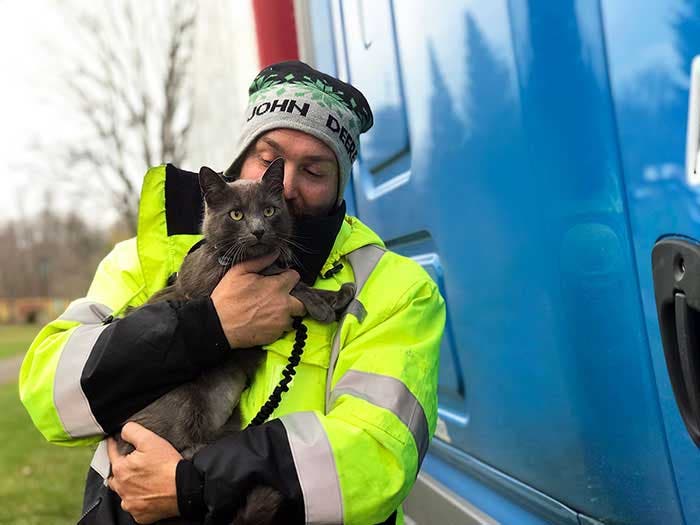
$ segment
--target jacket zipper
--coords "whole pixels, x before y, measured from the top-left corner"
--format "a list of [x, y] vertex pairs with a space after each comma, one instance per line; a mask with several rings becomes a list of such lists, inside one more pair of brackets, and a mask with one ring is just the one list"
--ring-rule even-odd
[[80, 518], [77, 523], [80, 524], [81, 521], [95, 508], [101, 503], [102, 499], [102, 497], [98, 497], [98, 499], [92, 504]]

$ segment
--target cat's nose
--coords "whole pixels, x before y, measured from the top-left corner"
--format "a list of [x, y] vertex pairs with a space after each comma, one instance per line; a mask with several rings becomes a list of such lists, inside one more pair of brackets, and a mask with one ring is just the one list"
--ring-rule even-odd
[[264, 229], [256, 229], [258, 230], [253, 230], [252, 233], [259, 241], [263, 235], [264, 235], [265, 231]]

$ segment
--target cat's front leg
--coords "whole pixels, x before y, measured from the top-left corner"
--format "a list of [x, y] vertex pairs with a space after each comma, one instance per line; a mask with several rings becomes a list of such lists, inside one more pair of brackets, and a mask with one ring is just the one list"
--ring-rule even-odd
[[325, 323], [329, 323], [338, 320], [348, 305], [353, 299], [355, 292], [355, 285], [352, 283], [344, 283], [338, 291], [317, 290], [301, 282], [299, 282], [290, 293], [304, 304], [309, 315], [320, 322]]

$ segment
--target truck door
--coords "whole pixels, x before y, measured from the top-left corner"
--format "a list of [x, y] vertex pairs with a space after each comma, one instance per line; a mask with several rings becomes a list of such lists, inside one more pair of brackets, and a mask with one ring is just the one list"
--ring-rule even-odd
[[[610, 80], [619, 135], [620, 151], [646, 327], [648, 333], [651, 359], [677, 487], [687, 523], [700, 523], [700, 451], [685, 427], [673, 390], [661, 340], [652, 268], [652, 250], [661, 238], [677, 235], [700, 240], [700, 186], [686, 162], [687, 125], [698, 125], [700, 114], [689, 115], [689, 87], [700, 87], [699, 78], [691, 78], [692, 59], [700, 54], [700, 4], [682, 0], [647, 0], [636, 2], [621, 2], [602, 0], [602, 9], [607, 47]], [[630, 17], [634, 17], [635, 23], [629, 24]]]

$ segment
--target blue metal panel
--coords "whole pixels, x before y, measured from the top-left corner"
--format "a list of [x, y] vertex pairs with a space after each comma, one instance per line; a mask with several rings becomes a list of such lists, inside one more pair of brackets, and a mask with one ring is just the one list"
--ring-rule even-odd
[[[539, 421], [546, 418], [557, 431], [544, 436], [544, 451], [537, 459], [551, 464], [528, 469], [524, 460], [517, 465], [526, 475], [512, 474], [564, 502], [602, 521], [643, 524], [680, 523], [682, 519], [669, 466], [641, 314], [633, 256], [618, 163], [616, 134], [609, 91], [598, 5], [593, 2], [512, 1], [510, 5], [514, 47], [517, 59], [523, 127], [531, 150], [525, 175], [534, 189], [525, 197], [525, 213], [542, 221], [529, 230], [533, 249], [528, 258], [529, 262], [518, 276], [541, 297], [543, 310], [551, 314], [549, 335], [545, 326], [527, 337], [540, 348], [532, 348], [533, 365], [540, 364], [541, 380], [518, 379], [526, 382], [539, 399], [530, 399], [520, 408]], [[547, 403], [547, 388], [561, 382], [549, 395], [563, 396], [555, 406]], [[526, 407], [533, 402], [546, 412], [536, 415]], [[525, 431], [536, 443], [536, 428]], [[554, 471], [558, 466], [563, 474], [559, 480]], [[538, 374], [534, 366], [528, 372]], [[530, 207], [539, 204], [540, 211]]]
[[411, 140], [411, 180], [392, 192], [358, 205], [359, 212], [389, 240], [419, 230], [429, 232], [441, 261], [454, 334], [466, 385], [467, 427], [445, 424], [452, 445], [550, 496], [593, 517], [633, 524], [681, 523], [648, 355], [620, 178], [599, 11], [593, 2], [481, 2], [441, 4], [441, 17], [431, 17], [431, 7], [417, 2], [394, 5]]
[[639, 275], [639, 280], [652, 358], [671, 455], [687, 524], [700, 523], [700, 453], [685, 430], [671, 388], [659, 334], [651, 268], [651, 250], [659, 236], [676, 233], [700, 239], [700, 192], [698, 187], [689, 186], [685, 179], [685, 136], [688, 106], [688, 85], [691, 59], [700, 52], [700, 4], [683, 0], [649, 0], [624, 3], [604, 0], [603, 7], [610, 74], [615, 106]]
[[[602, 522], [648, 525], [684, 523], [668, 453], [640, 297], [611, 99], [599, 3], [587, 0], [482, 0], [441, 2], [439, 12], [427, 2], [402, 0], [393, 4], [399, 75], [406, 112], [410, 150], [404, 172], [379, 183], [369, 175], [372, 167], [361, 158], [353, 178], [358, 214], [397, 249], [431, 266], [447, 297], [451, 326], [443, 357], [453, 369], [441, 376], [441, 432], [447, 456], [472, 457], [506, 475], [489, 481], [498, 493], [514, 494], [506, 485], [519, 483]], [[444, 466], [431, 458], [425, 462], [431, 474], [456, 491], [480, 491], [479, 479]], [[522, 523], [517, 510], [500, 515], [504, 523]], [[523, 507], [534, 506], [526, 492], [512, 502]], [[569, 514], [551, 518], [551, 523], [569, 523]], [[368, 61], [364, 67], [381, 71], [382, 65]]]

